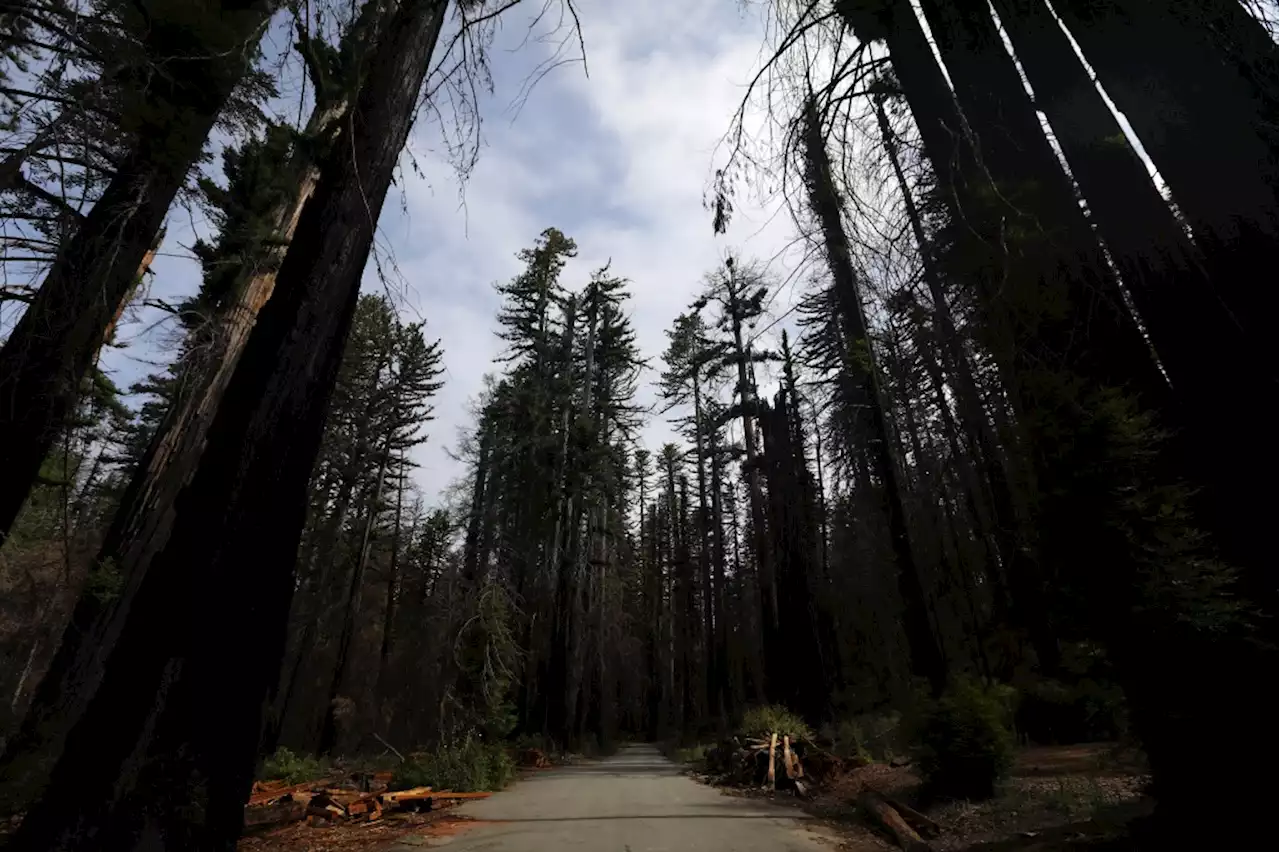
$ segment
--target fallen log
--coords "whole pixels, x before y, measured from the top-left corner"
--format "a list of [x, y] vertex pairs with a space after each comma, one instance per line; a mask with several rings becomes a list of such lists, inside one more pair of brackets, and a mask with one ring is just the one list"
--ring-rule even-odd
[[299, 800], [288, 800], [277, 804], [250, 808], [246, 808], [244, 814], [244, 825], [246, 829], [297, 821], [302, 820], [308, 813], [308, 802]]
[[903, 817], [884, 796], [874, 791], [867, 790], [858, 797], [858, 804], [893, 836], [898, 845], [906, 852], [932, 852], [932, 847], [907, 823]]
[[897, 798], [885, 796], [885, 799], [918, 831], [927, 837], [935, 837], [942, 833], [941, 827], [929, 817], [906, 804]]
[[308, 807], [306, 812], [309, 817], [321, 818], [330, 821], [340, 818], [346, 818], [346, 812], [344, 808], [334, 804], [320, 804], [313, 802]]
[[346, 811], [349, 816], [358, 816], [372, 811], [378, 804], [378, 800], [379, 794], [370, 792], [362, 795], [355, 799], [346, 803]]
[[285, 780], [281, 779], [269, 779], [265, 780], [254, 781], [251, 790], [251, 795], [255, 795], [261, 793], [274, 791], [289, 786]]
[[450, 799], [482, 799], [492, 796], [492, 792], [485, 791], [475, 792], [461, 792], [442, 791], [429, 794], [429, 798]]
[[386, 804], [393, 804], [402, 802], [418, 800], [430, 798], [432, 794], [432, 787], [419, 787], [401, 791], [389, 792], [382, 794], [382, 801]]
[[331, 779], [316, 779], [309, 781], [287, 786], [271, 787], [260, 789], [252, 794], [246, 804], [251, 806], [269, 804], [295, 793], [322, 788], [333, 780]]

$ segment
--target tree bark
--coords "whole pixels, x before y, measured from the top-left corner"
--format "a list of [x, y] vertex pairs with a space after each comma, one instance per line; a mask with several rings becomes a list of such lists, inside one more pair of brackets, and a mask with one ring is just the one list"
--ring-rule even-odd
[[325, 723], [321, 734], [319, 754], [328, 755], [341, 746], [340, 737], [345, 732], [340, 729], [334, 707], [335, 700], [344, 695], [350, 677], [351, 651], [357, 629], [363, 598], [364, 579], [386, 472], [390, 462], [392, 433], [389, 431], [380, 459], [361, 535], [361, 539], [342, 606], [343, 618], [338, 642], [337, 655], [327, 697]]
[[[1230, 21], [1246, 14], [1235, 2], [1149, 4], [1124, 0], [1105, 10], [1074, 2], [1057, 4], [1109, 93], [1126, 114], [1190, 224], [1198, 246], [1193, 248], [1134, 154], [1114, 141], [1123, 135], [1077, 60], [1048, 10], [1029, 0], [1002, 0], [999, 4], [1039, 99], [1072, 166], [1169, 379], [1189, 429], [1178, 438], [1186, 469], [1205, 489], [1196, 514], [1212, 532], [1223, 556], [1245, 570], [1243, 586], [1252, 602], [1274, 616], [1276, 542], [1268, 530], [1275, 505], [1255, 498], [1251, 472], [1239, 463], [1235, 447], [1268, 443], [1277, 431], [1277, 416], [1268, 394], [1258, 393], [1258, 379], [1275, 384], [1277, 246], [1276, 205], [1275, 46], [1253, 21]], [[1116, 53], [1134, 37], [1138, 47]], [[1257, 109], [1270, 98], [1269, 114]]]
[[904, 610], [904, 620], [914, 673], [927, 679], [935, 693], [941, 693], [947, 681], [946, 665], [936, 636], [929, 625], [925, 591], [912, 550], [897, 466], [891, 455], [889, 428], [860, 296], [855, 279], [852, 253], [842, 219], [842, 206], [833, 181], [816, 103], [810, 98], [804, 119], [809, 201], [821, 224], [827, 262], [835, 290], [844, 340], [844, 370], [860, 385], [864, 398], [870, 445], [867, 450], [884, 495], [883, 508], [886, 516]]
[[[107, 603], [95, 594], [81, 594], [53, 659], [28, 710], [19, 733], [8, 742], [5, 754], [6, 786], [37, 792], [43, 781], [35, 767], [30, 770], [10, 764], [21, 753], [56, 753], [85, 705], [72, 699], [91, 695], [102, 677], [102, 664], [114, 643], [143, 576], [137, 571], [166, 540], [174, 517], [167, 509], [195, 473], [212, 420], [259, 313], [274, 288], [277, 271], [295, 231], [303, 207], [319, 180], [319, 169], [306, 153], [298, 152], [289, 168], [299, 178], [295, 193], [270, 218], [276, 222], [264, 259], [243, 269], [228, 305], [212, 320], [207, 339], [202, 340], [199, 353], [183, 371], [178, 392], [126, 488], [95, 560], [98, 564], [112, 566], [124, 574], [124, 586], [115, 602]], [[313, 114], [306, 133], [311, 139], [329, 130], [339, 114], [328, 110]], [[154, 245], [143, 262], [144, 271], [158, 247]]]
[[444, 17], [445, 2], [405, 0], [380, 42], [350, 121], [325, 161], [317, 191], [305, 208], [279, 276], [279, 292], [263, 310], [214, 421], [200, 469], [176, 502], [173, 533], [147, 572], [93, 702], [69, 737], [45, 798], [28, 815], [15, 839], [21, 849], [234, 849], [261, 733], [262, 710], [275, 685], [293, 582], [293, 565], [305, 516], [307, 486], [378, 215], [418, 105], [421, 88]]
[[[1005, 209], [993, 235], [1006, 257], [996, 257], [996, 271], [1006, 264], [1018, 287], [1007, 287], [1003, 299], [1010, 304], [1018, 341], [1011, 355], [1019, 381], [1043, 363], [1062, 364], [1087, 380], [1136, 393], [1148, 408], [1169, 414], [1169, 389], [1131, 315], [1070, 183], [1048, 141], [985, 4], [962, 9], [932, 0], [920, 2], [955, 86], [956, 96], [974, 149]], [[1166, 417], [1166, 427], [1178, 426], [1177, 418]]]
[[[1277, 46], [1236, 0], [1173, 0], [1157, 3], [1146, 0], [1124, 0], [1103, 4], [1078, 0], [1061, 0], [1054, 4], [1111, 98], [1125, 115], [1168, 186], [1206, 256], [1216, 295], [1255, 352], [1269, 359], [1276, 346], [1277, 215]], [[1271, 364], [1268, 374], [1275, 381], [1275, 365]]]
[[729, 295], [728, 304], [731, 315], [734, 349], [738, 378], [738, 390], [746, 458], [745, 462], [752, 522], [753, 548], [756, 559], [757, 590], [760, 597], [761, 641], [763, 646], [765, 683], [759, 685], [761, 689], [767, 689], [767, 682], [774, 674], [779, 663], [771, 660], [777, 649], [776, 635], [779, 621], [775, 567], [768, 536], [763, 488], [756, 434], [757, 401], [748, 373], [748, 351], [742, 334], [741, 294], [734, 282], [734, 269], [729, 265], [728, 274]]
[[4, 541], [55, 438], [74, 409], [80, 383], [116, 311], [134, 284], [139, 266], [152, 245], [173, 200], [202, 149], [218, 115], [244, 71], [246, 51], [250, 52], [275, 3], [271, 0], [204, 0], [195, 14], [183, 4], [143, 3], [148, 23], [141, 45], [148, 56], [171, 71], [151, 77], [145, 86], [143, 126], [139, 126], [135, 145], [93, 209], [64, 245], [39, 290], [0, 351], [0, 468], [6, 472], [0, 487], [0, 544]]

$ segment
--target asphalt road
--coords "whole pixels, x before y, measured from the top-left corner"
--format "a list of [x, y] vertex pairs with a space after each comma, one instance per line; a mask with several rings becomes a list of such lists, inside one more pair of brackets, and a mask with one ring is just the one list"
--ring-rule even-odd
[[679, 850], [705, 850], [709, 852], [810, 852], [835, 848], [823, 838], [822, 828], [796, 809], [751, 799], [728, 796], [684, 776], [678, 768], [650, 746], [630, 746], [614, 756], [594, 762], [539, 772], [491, 798], [468, 803], [457, 811], [477, 821], [449, 838], [405, 838], [392, 852], [406, 852], [442, 846], [453, 852], [541, 852], [555, 850], [588, 850], [592, 852], [675, 852]]

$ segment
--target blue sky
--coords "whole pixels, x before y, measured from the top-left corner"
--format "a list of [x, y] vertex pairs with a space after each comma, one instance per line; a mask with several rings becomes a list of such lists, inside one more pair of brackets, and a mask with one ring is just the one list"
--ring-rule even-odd
[[[531, 68], [547, 56], [551, 46], [533, 41], [513, 53], [540, 2], [533, 0], [508, 12], [491, 54], [495, 93], [482, 102], [484, 150], [465, 187], [440, 152], [439, 127], [423, 120], [408, 146], [421, 175], [406, 167], [389, 195], [379, 224], [378, 251], [384, 269], [394, 269], [390, 291], [406, 320], [426, 319], [428, 336], [442, 338], [447, 371], [427, 443], [416, 450], [417, 480], [428, 504], [463, 470], [447, 453], [470, 422], [469, 406], [501, 348], [494, 334], [497, 301], [492, 285], [520, 271], [515, 255], [548, 226], [557, 226], [578, 242], [579, 254], [561, 279], [571, 289], [583, 286], [591, 271], [612, 258], [612, 271], [632, 280], [631, 312], [643, 354], [656, 360], [665, 346], [664, 331], [700, 288], [701, 278], [730, 248], [764, 258], [775, 256], [794, 236], [790, 221], [771, 208], [742, 199], [728, 236], [715, 237], [702, 200], [720, 140], [760, 60], [763, 26], [758, 9], [729, 0], [586, 0], [579, 4], [589, 77], [579, 63], [558, 68], [539, 83], [514, 119], [510, 108]], [[153, 267], [150, 297], [174, 300], [194, 290], [199, 270], [183, 249], [204, 226], [197, 215], [175, 210], [165, 246]], [[166, 357], [162, 351], [175, 333], [158, 312], [135, 310], [120, 336], [131, 343], [110, 359], [122, 386]], [[654, 418], [643, 438], [653, 448], [670, 437], [663, 418]], [[384, 288], [369, 264], [364, 281], [366, 292]], [[641, 402], [652, 400], [652, 370], [642, 378]], [[774, 303], [775, 312], [789, 307], [790, 287]]]

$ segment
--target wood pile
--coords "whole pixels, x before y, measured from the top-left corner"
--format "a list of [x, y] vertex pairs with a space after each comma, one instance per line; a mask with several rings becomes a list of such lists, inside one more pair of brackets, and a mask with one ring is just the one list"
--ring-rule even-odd
[[437, 802], [488, 797], [492, 793], [484, 792], [463, 793], [422, 787], [395, 791], [388, 790], [392, 773], [364, 773], [346, 782], [331, 777], [290, 785], [280, 782], [256, 782], [245, 808], [244, 823], [246, 828], [257, 828], [305, 820], [311, 825], [322, 825], [342, 821], [376, 822], [391, 810], [431, 810]]
[[736, 737], [719, 743], [707, 752], [705, 759], [708, 770], [718, 777], [718, 783], [745, 786], [759, 785], [769, 790], [788, 789], [803, 797], [808, 795], [809, 782], [801, 759], [805, 748], [800, 742], [793, 743], [790, 736], [773, 732], [768, 739], [740, 740]]

